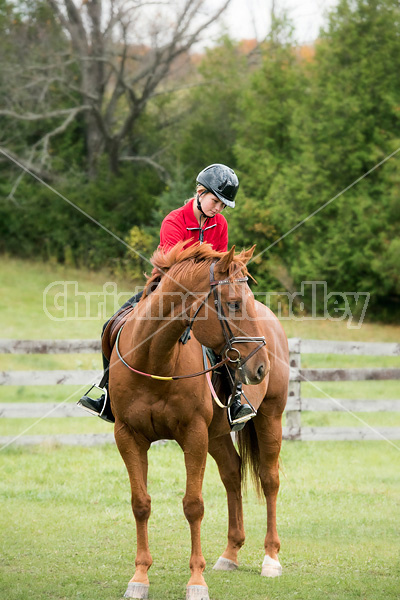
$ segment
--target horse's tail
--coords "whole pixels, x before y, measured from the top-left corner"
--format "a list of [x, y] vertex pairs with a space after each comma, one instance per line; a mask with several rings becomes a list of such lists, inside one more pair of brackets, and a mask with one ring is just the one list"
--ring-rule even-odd
[[248, 475], [249, 475], [254, 485], [258, 497], [261, 499], [263, 496], [260, 477], [260, 449], [254, 423], [251, 419], [243, 429], [237, 433], [237, 439], [239, 452], [241, 459], [241, 464], [242, 486], [245, 487], [247, 483]]

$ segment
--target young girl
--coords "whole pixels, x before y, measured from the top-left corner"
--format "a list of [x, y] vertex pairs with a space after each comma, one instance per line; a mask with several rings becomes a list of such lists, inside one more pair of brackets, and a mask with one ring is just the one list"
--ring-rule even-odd
[[[184, 247], [203, 242], [209, 243], [217, 251], [226, 253], [228, 246], [228, 226], [225, 217], [221, 214], [226, 206], [235, 208], [235, 199], [239, 186], [238, 178], [232, 169], [222, 164], [212, 164], [201, 171], [197, 176], [196, 196], [181, 207], [168, 214], [164, 219], [161, 226], [159, 247], [166, 251], [181, 241], [187, 241]], [[78, 404], [107, 421], [114, 422], [108, 395], [108, 373], [109, 363], [103, 355], [103, 360], [105, 373], [102, 380], [104, 391], [100, 398], [93, 399], [86, 395], [81, 398]], [[231, 427], [239, 428], [238, 424], [245, 423], [245, 418], [250, 419], [254, 414], [249, 405], [241, 405], [240, 396], [235, 398], [228, 412], [228, 417]], [[142, 291], [125, 303], [122, 308], [136, 304], [140, 299]]]

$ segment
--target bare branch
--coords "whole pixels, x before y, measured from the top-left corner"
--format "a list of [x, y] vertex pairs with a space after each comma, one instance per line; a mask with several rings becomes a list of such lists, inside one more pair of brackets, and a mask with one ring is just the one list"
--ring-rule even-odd
[[49, 71], [60, 68], [60, 66], [68, 66], [76, 63], [76, 58], [70, 58], [71, 54], [69, 51], [64, 53], [59, 53], [58, 55], [61, 60], [63, 56], [69, 57], [67, 60], [61, 63], [41, 64], [27, 65], [27, 71]]
[[80, 54], [88, 53], [88, 42], [85, 29], [82, 20], [80, 12], [72, 0], [63, 0], [67, 14], [67, 18], [60, 8], [57, 0], [47, 0], [56, 13], [62, 24], [70, 34], [72, 42]]
[[7, 110], [0, 110], [0, 116], [6, 116], [20, 120], [27, 121], [36, 121], [55, 118], [73, 113], [74, 118], [79, 112], [88, 111], [92, 108], [90, 105], [81, 105], [83, 106], [76, 107], [69, 109], [62, 109], [48, 112], [48, 113], [37, 114], [31, 113], [19, 114], [13, 111]]
[[62, 124], [57, 127], [43, 136], [38, 142], [36, 142], [32, 148], [33, 150], [37, 148], [42, 145], [43, 149], [41, 156], [40, 164], [44, 165], [49, 156], [48, 150], [50, 139], [64, 132], [76, 117], [76, 116], [80, 111], [77, 109], [69, 114]]
[[170, 176], [166, 169], [161, 165], [155, 161], [152, 157], [144, 156], [121, 156], [119, 160], [121, 161], [139, 162], [143, 162], [153, 167], [158, 173], [162, 181], [166, 182], [170, 180]]
[[[79, 106], [75, 110], [71, 110], [62, 124], [46, 134], [32, 146], [28, 158], [26, 162], [12, 154], [8, 149], [7, 153], [18, 161], [22, 165], [24, 169], [29, 170], [40, 176], [42, 178], [49, 178], [48, 173], [34, 166], [33, 162], [33, 158], [38, 147], [43, 146], [40, 159], [40, 164], [42, 168], [49, 157], [49, 145], [51, 138], [52, 138], [64, 132], [73, 121], [78, 113], [81, 111]], [[22, 170], [15, 181], [11, 190], [7, 197], [9, 199], [15, 203], [18, 204], [15, 199], [15, 194], [26, 171]]]
[[41, 178], [51, 181], [53, 178], [51, 173], [45, 170], [34, 165], [31, 161], [32, 155], [29, 156], [27, 160], [21, 158], [12, 151], [7, 148], [0, 146], [0, 155], [4, 156], [3, 160], [0, 156], [0, 162], [1, 160], [9, 162], [11, 159], [21, 166], [26, 172], [31, 172]]
[[181, 51], [186, 51], [195, 43], [199, 40], [200, 34], [219, 18], [223, 12], [227, 9], [231, 1], [232, 0], [226, 0], [223, 6], [206, 21], [201, 24], [193, 33], [188, 36], [186, 42], [183, 47]]
[[105, 112], [105, 120], [107, 124], [111, 123], [112, 117], [115, 111], [116, 106], [119, 99], [126, 89], [126, 86], [124, 80], [124, 74], [127, 57], [128, 44], [127, 43], [127, 31], [125, 26], [123, 26], [123, 48], [120, 59], [120, 66], [116, 74], [117, 80], [115, 86], [109, 102]]
[[[162, 48], [157, 48], [154, 54], [154, 58], [145, 69], [140, 72], [129, 82], [130, 88], [140, 81], [148, 77], [145, 87], [145, 92], [142, 96], [147, 96], [159, 83], [168, 71], [170, 65], [178, 56], [183, 54], [189, 50], [193, 44], [197, 42], [201, 33], [219, 17], [227, 8], [232, 0], [227, 0], [223, 6], [206, 21], [199, 25], [193, 33], [189, 35], [183, 44], [179, 44], [185, 37], [185, 32], [188, 25], [186, 18], [192, 19], [202, 2], [198, 0], [194, 4], [192, 0], [187, 0], [185, 8], [181, 16], [176, 25], [173, 36], [172, 41]], [[192, 4], [192, 11], [188, 12]], [[160, 68], [158, 75], [157, 68]]]
[[96, 106], [92, 106], [92, 112], [96, 120], [99, 129], [102, 134], [103, 137], [105, 142], [108, 143], [112, 140], [112, 135], [108, 127], [108, 125], [105, 121], [101, 112]]

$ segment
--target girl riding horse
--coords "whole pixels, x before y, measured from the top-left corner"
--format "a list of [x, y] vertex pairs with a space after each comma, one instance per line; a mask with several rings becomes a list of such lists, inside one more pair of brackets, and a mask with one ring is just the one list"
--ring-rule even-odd
[[[211, 245], [217, 252], [226, 252], [228, 247], [228, 224], [222, 213], [226, 206], [234, 208], [236, 195], [239, 187], [238, 177], [232, 169], [222, 164], [212, 164], [201, 171], [197, 177], [196, 195], [181, 207], [168, 214], [164, 219], [161, 226], [159, 248], [165, 252], [171, 249], [178, 243], [184, 241], [183, 249], [199, 242], [205, 242]], [[109, 422], [115, 421], [111, 408], [108, 390], [109, 362], [103, 354], [104, 374], [99, 386], [103, 392], [99, 398], [94, 399], [88, 396], [89, 391], [79, 400], [78, 404], [90, 412]], [[238, 393], [227, 411], [229, 423], [232, 429], [239, 430], [254, 414], [252, 409], [247, 403], [242, 405], [240, 399], [241, 395]], [[142, 291], [123, 305], [120, 310], [136, 304], [140, 299]], [[108, 322], [103, 327], [103, 331]]]

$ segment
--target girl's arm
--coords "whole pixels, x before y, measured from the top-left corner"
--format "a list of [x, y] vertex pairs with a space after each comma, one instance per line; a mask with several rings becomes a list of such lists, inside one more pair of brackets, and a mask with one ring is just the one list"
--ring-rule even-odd
[[183, 240], [185, 232], [183, 231], [180, 223], [175, 220], [171, 218], [166, 217], [162, 223], [160, 231], [160, 245], [159, 247], [166, 251], [170, 249], [178, 243], [178, 242]]

